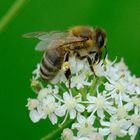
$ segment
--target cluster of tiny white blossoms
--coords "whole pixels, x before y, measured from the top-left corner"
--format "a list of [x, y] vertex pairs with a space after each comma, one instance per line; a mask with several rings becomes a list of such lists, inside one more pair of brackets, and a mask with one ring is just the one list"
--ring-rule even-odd
[[[61, 140], [101, 140], [105, 139], [110, 140], [114, 140], [118, 137], [130, 136], [131, 140], [134, 140], [140, 126], [140, 78], [135, 78], [137, 77], [131, 74], [123, 59], [117, 63], [115, 59], [112, 63], [107, 57], [105, 61], [101, 61], [100, 63], [93, 66], [95, 71], [96, 77], [90, 69], [90, 67], [86, 59], [82, 60], [77, 59], [75, 56], [71, 56], [68, 62], [64, 63], [61, 70], [59, 71], [54, 79], [48, 82], [42, 80], [39, 74], [39, 63], [36, 69], [33, 73], [33, 77], [31, 81], [31, 86], [37, 97], [33, 99], [29, 97], [28, 101], [27, 106], [30, 112], [29, 115], [31, 119], [34, 123], [42, 119], [49, 119], [53, 125], [58, 124], [62, 126], [69, 121], [71, 121], [71, 125], [69, 128], [65, 127], [61, 135]], [[64, 73], [67, 68], [70, 68], [71, 73], [70, 80], [70, 88], [69, 85], [69, 80], [67, 80]]]

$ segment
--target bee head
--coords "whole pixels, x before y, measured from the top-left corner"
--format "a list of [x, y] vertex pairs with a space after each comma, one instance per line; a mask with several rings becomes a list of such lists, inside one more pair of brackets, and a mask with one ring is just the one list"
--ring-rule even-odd
[[105, 32], [101, 29], [100, 28], [96, 28], [95, 30], [96, 34], [96, 43], [98, 48], [101, 49], [105, 46], [106, 40], [106, 36]]

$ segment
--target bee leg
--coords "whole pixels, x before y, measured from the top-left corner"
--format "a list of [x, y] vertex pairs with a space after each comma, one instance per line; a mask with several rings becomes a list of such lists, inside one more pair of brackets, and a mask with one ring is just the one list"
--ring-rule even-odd
[[101, 60], [102, 56], [102, 52], [101, 51], [98, 55], [98, 60], [97, 64], [99, 64]]
[[[68, 81], [69, 88], [70, 88], [71, 82], [70, 78], [71, 72], [69, 67], [65, 72], [65, 75]], [[69, 57], [69, 53], [66, 54], [65, 63], [67, 61], [68, 62]]]
[[80, 56], [80, 55], [77, 51], [76, 56], [81, 60], [82, 60], [88, 57], [86, 56]]
[[89, 52], [89, 54], [93, 54], [97, 52], [96, 51], [93, 51]]
[[99, 54], [97, 53], [96, 52], [95, 57], [93, 64], [94, 64], [98, 61], [99, 57]]
[[93, 63], [92, 59], [88, 56], [87, 55], [87, 59], [91, 70], [94, 74], [95, 77], [97, 77], [96, 73], [95, 72], [93, 67]]
[[71, 82], [71, 81], [70, 77], [71, 73], [70, 69], [66, 69], [68, 70], [65, 72], [65, 75], [68, 81], [69, 88], [70, 88]]

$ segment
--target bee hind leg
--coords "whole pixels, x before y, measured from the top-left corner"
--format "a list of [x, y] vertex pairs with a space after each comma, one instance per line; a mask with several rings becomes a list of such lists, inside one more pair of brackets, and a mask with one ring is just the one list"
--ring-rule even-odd
[[71, 78], [70, 80], [71, 73], [70, 68], [66, 70], [65, 75], [68, 81], [68, 85], [70, 89], [71, 86]]
[[[71, 86], [71, 78], [70, 80], [71, 72], [69, 67], [65, 72], [65, 75], [68, 81], [68, 85], [70, 89]], [[68, 62], [69, 58], [69, 53], [67, 53], [65, 59], [64, 63], [65, 62]]]

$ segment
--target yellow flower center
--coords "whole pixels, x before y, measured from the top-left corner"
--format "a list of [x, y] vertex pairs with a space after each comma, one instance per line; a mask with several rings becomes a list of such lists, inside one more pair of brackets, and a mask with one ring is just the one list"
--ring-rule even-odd
[[50, 103], [46, 105], [46, 110], [47, 114], [50, 114], [54, 112], [55, 108], [55, 107], [54, 103]]
[[118, 83], [115, 84], [115, 85], [117, 92], [123, 92], [124, 90], [124, 88], [122, 84]]
[[67, 110], [68, 108], [70, 110], [75, 108], [76, 104], [76, 99], [74, 98], [69, 99], [66, 103]]
[[117, 116], [121, 119], [125, 118], [127, 115], [126, 109], [123, 107], [119, 107], [117, 110]]
[[103, 108], [105, 104], [105, 103], [104, 99], [98, 98], [95, 99], [95, 104], [97, 108], [102, 109], [103, 109]]

